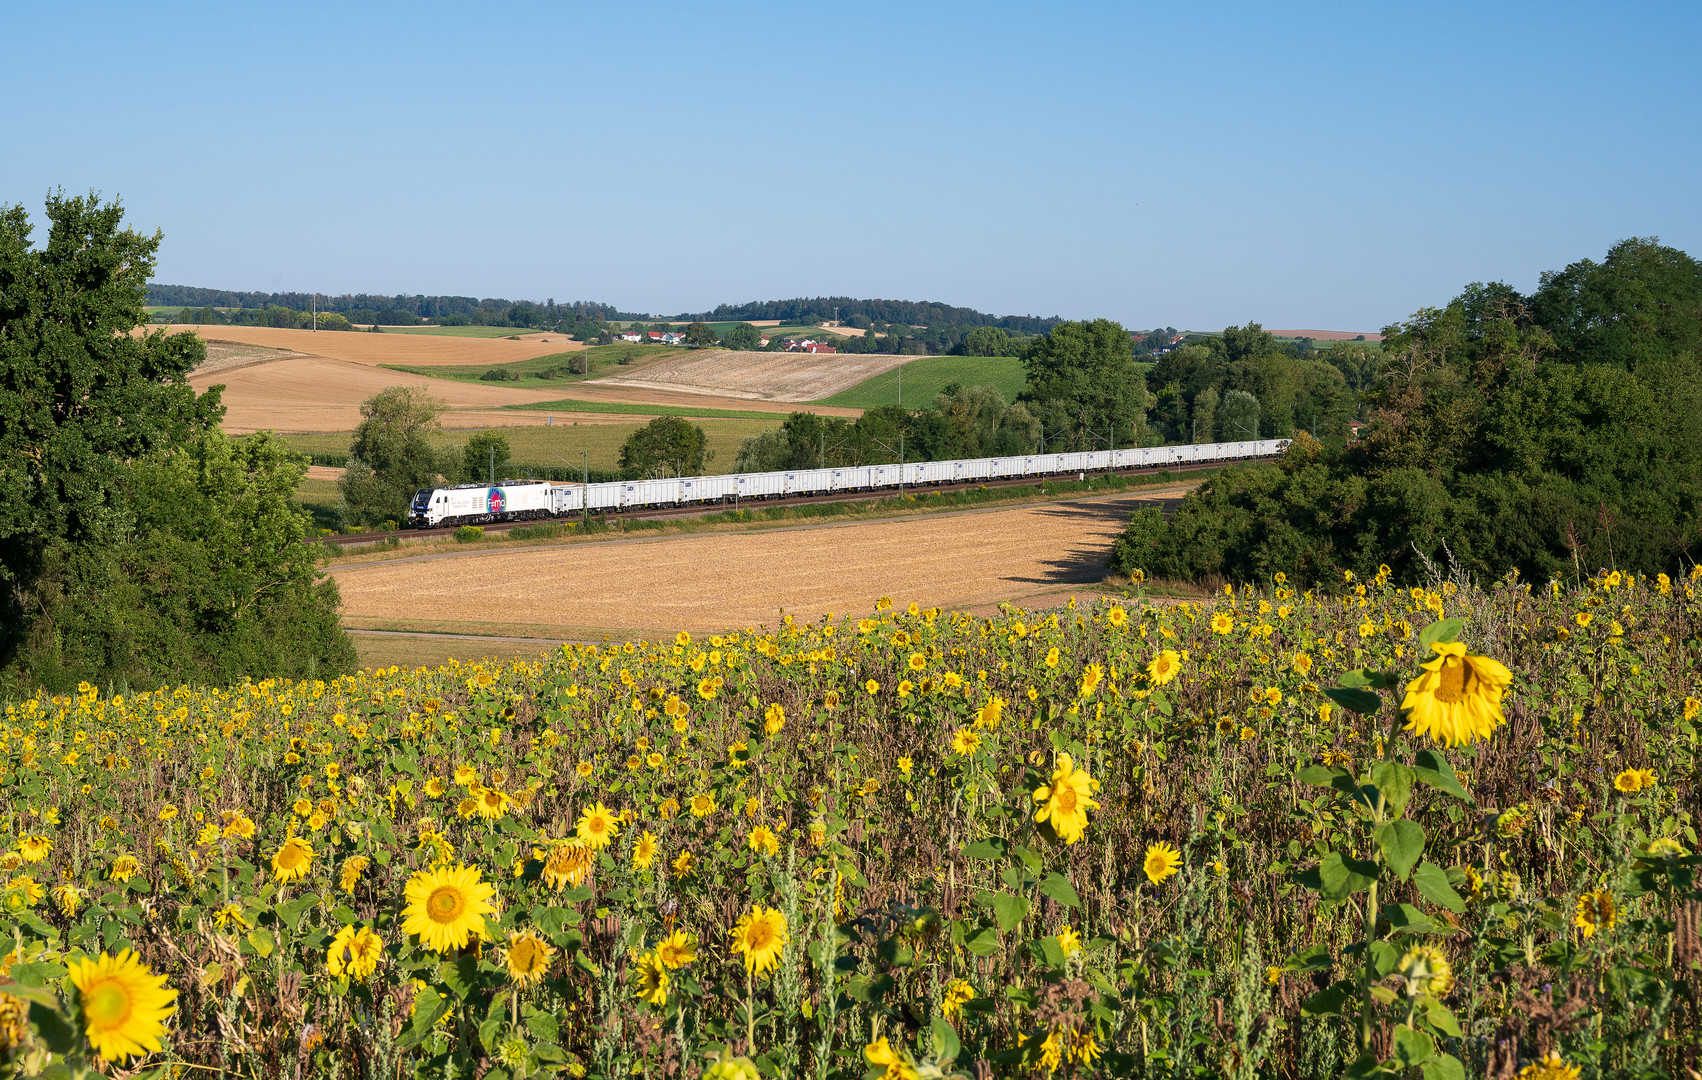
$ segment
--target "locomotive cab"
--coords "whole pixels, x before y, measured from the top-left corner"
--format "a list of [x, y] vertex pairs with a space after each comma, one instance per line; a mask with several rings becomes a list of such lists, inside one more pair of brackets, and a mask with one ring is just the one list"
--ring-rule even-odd
[[434, 491], [430, 489], [422, 489], [416, 492], [411, 503], [409, 516], [410, 523], [418, 527], [423, 527], [429, 524], [428, 515]]

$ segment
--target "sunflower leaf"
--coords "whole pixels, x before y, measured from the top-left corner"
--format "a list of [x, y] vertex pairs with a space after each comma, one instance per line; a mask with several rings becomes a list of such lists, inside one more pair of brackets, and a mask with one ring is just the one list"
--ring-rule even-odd
[[1382, 708], [1382, 700], [1375, 692], [1355, 688], [1329, 687], [1322, 691], [1334, 701], [1343, 707], [1355, 712], [1368, 715], [1377, 713]]
[[1378, 869], [1374, 863], [1345, 857], [1341, 853], [1332, 851], [1323, 860], [1317, 868], [1320, 895], [1325, 899], [1338, 900], [1367, 888], [1378, 877]]
[[1009, 845], [1003, 838], [994, 836], [977, 841], [966, 846], [961, 850], [964, 857], [992, 860], [1003, 858], [1008, 851]]
[[1465, 1080], [1466, 1074], [1463, 1063], [1453, 1056], [1444, 1053], [1435, 1055], [1424, 1062], [1421, 1066], [1422, 1080]]
[[1425, 861], [1420, 864], [1412, 877], [1419, 894], [1431, 902], [1447, 908], [1457, 914], [1465, 911], [1465, 902], [1453, 888], [1448, 879], [1446, 871], [1432, 863]]
[[292, 930], [296, 929], [304, 913], [316, 905], [319, 901], [319, 896], [309, 893], [294, 900], [278, 905], [276, 909], [279, 918]]
[[961, 1049], [961, 1044], [958, 1036], [951, 1024], [942, 1017], [935, 1017], [930, 1025], [937, 1057], [942, 1065], [956, 1058]]
[[1048, 875], [1039, 882], [1039, 889], [1046, 896], [1067, 907], [1076, 908], [1082, 906], [1079, 898], [1071, 883], [1063, 876], [1055, 872]]
[[1419, 639], [1421, 649], [1426, 649], [1434, 643], [1451, 643], [1456, 641], [1465, 623], [1461, 618], [1448, 618], [1432, 622], [1420, 632]]
[[994, 895], [992, 902], [994, 910], [1001, 932], [1009, 932], [1022, 922], [1029, 910], [1029, 902], [1026, 898], [1002, 892]]
[[1447, 758], [1440, 753], [1430, 749], [1422, 749], [1415, 756], [1412, 770], [1418, 779], [1435, 789], [1470, 803], [1474, 802], [1473, 798], [1460, 784]]
[[1374, 834], [1377, 843], [1390, 867], [1401, 881], [1405, 881], [1424, 852], [1425, 831], [1418, 823], [1401, 819], [1377, 827]]

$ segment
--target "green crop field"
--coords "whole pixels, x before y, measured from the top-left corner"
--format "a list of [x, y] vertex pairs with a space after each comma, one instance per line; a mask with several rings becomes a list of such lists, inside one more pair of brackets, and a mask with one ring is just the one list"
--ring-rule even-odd
[[[1025, 376], [1020, 359], [1012, 357], [974, 357], [941, 355], [920, 357], [902, 367], [903, 406], [916, 410], [930, 406], [938, 393], [951, 384], [996, 386], [1008, 401], [1013, 401], [1023, 387]], [[900, 373], [891, 370], [814, 404], [818, 405], [869, 408], [896, 403]]]
[[[744, 419], [779, 422], [784, 414], [763, 411], [702, 408], [694, 406], [676, 406], [597, 401], [587, 401], [568, 398], [548, 402], [517, 404], [503, 407], [510, 410], [525, 411], [619, 414], [653, 417], [662, 415], [704, 418]], [[810, 403], [798, 404], [798, 411], [809, 411]]]
[[[576, 468], [582, 464], [581, 451], [587, 452], [589, 469], [617, 470], [621, 446], [643, 423], [636, 421], [629, 424], [571, 424], [502, 428], [510, 443], [513, 467]], [[705, 430], [711, 457], [704, 470], [712, 474], [730, 471], [742, 440], [779, 426], [785, 417], [777, 414], [761, 419], [708, 418], [695, 421]], [[284, 436], [289, 445], [304, 453], [348, 454], [352, 437], [351, 432]], [[441, 450], [462, 448], [473, 432], [457, 430], [435, 434], [431, 440]], [[305, 503], [336, 499], [334, 491], [328, 496], [305, 485], [330, 482], [306, 481], [297, 498]]]
[[[502, 385], [537, 387], [582, 381], [632, 369], [688, 351], [682, 347], [621, 344], [594, 346], [583, 351], [554, 353], [529, 359], [498, 364], [428, 366], [382, 365], [387, 368], [408, 373], [467, 382], [483, 381], [482, 377], [496, 369], [509, 375]], [[590, 365], [589, 376], [580, 373], [580, 366], [588, 357]]]

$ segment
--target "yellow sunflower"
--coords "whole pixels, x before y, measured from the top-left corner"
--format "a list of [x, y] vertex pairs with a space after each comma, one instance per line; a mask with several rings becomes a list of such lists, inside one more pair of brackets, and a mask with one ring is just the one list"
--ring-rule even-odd
[[19, 843], [18, 849], [25, 862], [32, 863], [42, 861], [50, 854], [52, 847], [52, 842], [48, 837], [36, 835], [24, 837]]
[[586, 809], [576, 823], [576, 835], [580, 842], [594, 851], [598, 851], [608, 846], [619, 831], [619, 820], [616, 814], [598, 801]]
[[271, 858], [271, 865], [277, 880], [286, 883], [305, 877], [315, 853], [309, 843], [302, 837], [290, 837]]
[[504, 816], [512, 802], [511, 797], [498, 789], [485, 787], [479, 790], [475, 798], [474, 808], [477, 816], [485, 820], [497, 820]]
[[695, 961], [695, 949], [688, 934], [682, 930], [675, 930], [656, 945], [655, 956], [668, 969], [677, 969]]
[[1181, 860], [1180, 852], [1168, 843], [1162, 842], [1147, 847], [1143, 866], [1143, 870], [1150, 881], [1157, 886], [1178, 872]]
[[327, 970], [332, 977], [363, 981], [373, 973], [383, 956], [383, 941], [371, 928], [345, 925], [336, 934], [327, 950]]
[[1181, 664], [1180, 654], [1174, 650], [1162, 650], [1146, 667], [1148, 677], [1155, 686], [1164, 686], [1174, 679], [1180, 670]]
[[691, 798], [690, 805], [691, 812], [695, 817], [704, 818], [715, 811], [715, 803], [713, 797], [707, 793], [698, 793]]
[[1611, 895], [1605, 888], [1583, 893], [1578, 899], [1573, 923], [1580, 931], [1582, 938], [1589, 939], [1599, 930], [1611, 929], [1617, 924], [1617, 908]]
[[671, 980], [667, 966], [661, 961], [656, 952], [647, 952], [638, 957], [634, 969], [634, 981], [635, 997], [641, 1002], [656, 1006], [665, 1005]]
[[1086, 698], [1094, 694], [1103, 676], [1103, 671], [1098, 663], [1089, 663], [1085, 668], [1080, 678], [1079, 693], [1081, 697]]
[[1551, 1051], [1540, 1060], [1524, 1067], [1517, 1075], [1517, 1080], [1580, 1080], [1581, 1073], [1578, 1067], [1570, 1065], [1558, 1053]]
[[1451, 747], [1489, 739], [1495, 727], [1505, 722], [1500, 700], [1511, 678], [1511, 673], [1502, 663], [1486, 657], [1468, 655], [1464, 643], [1433, 643], [1436, 658], [1422, 665], [1422, 674], [1408, 683], [1401, 708], [1407, 713], [1406, 730], [1415, 730]]
[[415, 874], [407, 884], [405, 892], [407, 904], [403, 912], [403, 932], [418, 936], [423, 944], [440, 953], [463, 947], [474, 937], [483, 938], [487, 935], [483, 916], [496, 914], [496, 909], [488, 902], [495, 889], [482, 881], [478, 869], [457, 864]]
[[501, 960], [512, 982], [521, 987], [536, 985], [543, 977], [547, 970], [556, 950], [534, 931], [529, 929], [522, 931], [510, 931], [507, 945], [502, 954]]
[[154, 976], [129, 948], [114, 957], [102, 952], [98, 959], [78, 958], [69, 963], [69, 977], [79, 993], [85, 1033], [95, 1051], [109, 1062], [160, 1051], [165, 1019], [174, 1013], [177, 991], [165, 988], [166, 976]]
[[1228, 613], [1219, 611], [1212, 616], [1210, 627], [1213, 633], [1220, 635], [1227, 635], [1233, 630], [1234, 620]]
[[640, 836], [633, 849], [632, 860], [635, 867], [639, 869], [649, 869], [655, 860], [658, 849], [658, 841], [654, 834], [646, 829]]
[[1034, 802], [1042, 804], [1035, 817], [1036, 822], [1049, 822], [1053, 830], [1067, 846], [1081, 839], [1088, 821], [1087, 812], [1100, 806], [1092, 797], [1100, 785], [1084, 770], [1075, 768], [1070, 754], [1059, 754], [1050, 784], [1039, 787], [1033, 794]]
[[787, 925], [784, 915], [776, 909], [758, 905], [741, 917], [733, 931], [733, 950], [743, 955], [747, 973], [766, 974], [777, 965], [782, 949], [788, 940]]
[[592, 869], [594, 854], [592, 850], [574, 838], [556, 845], [544, 863], [542, 878], [546, 885], [558, 892], [568, 886], [577, 887], [583, 883]]
[[1445, 995], [1452, 986], [1453, 976], [1450, 965], [1441, 949], [1428, 945], [1417, 945], [1407, 951], [1400, 959], [1397, 969], [1401, 977], [1406, 980], [1406, 987], [1409, 997], [1424, 994], [1438, 997]]
[[954, 735], [951, 744], [951, 748], [954, 753], [961, 755], [967, 755], [972, 753], [979, 747], [981, 740], [979, 735], [972, 730], [967, 728], [958, 730]]

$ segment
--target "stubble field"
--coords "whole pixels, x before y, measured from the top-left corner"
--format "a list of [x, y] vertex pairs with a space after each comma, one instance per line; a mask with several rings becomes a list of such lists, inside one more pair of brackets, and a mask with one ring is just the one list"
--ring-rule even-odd
[[793, 402], [808, 402], [826, 398], [915, 359], [911, 357], [883, 354], [826, 354], [749, 352], [712, 350], [687, 354], [647, 366], [639, 375], [606, 377], [591, 384], [710, 395], [732, 398]]

